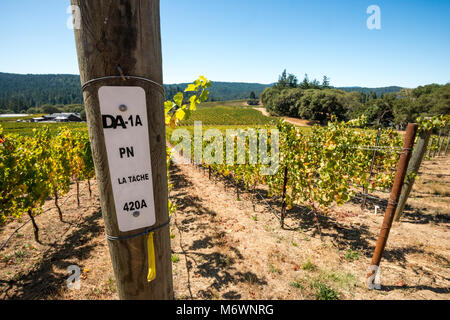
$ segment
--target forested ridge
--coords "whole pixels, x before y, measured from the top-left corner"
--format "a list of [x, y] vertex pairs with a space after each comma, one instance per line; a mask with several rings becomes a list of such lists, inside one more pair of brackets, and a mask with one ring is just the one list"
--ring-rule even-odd
[[347, 120], [354, 119], [364, 116], [372, 125], [395, 125], [400, 128], [404, 128], [408, 122], [415, 122], [419, 116], [427, 116], [446, 115], [450, 114], [450, 82], [444, 85], [432, 84], [418, 87], [414, 89], [391, 87], [391, 92], [386, 87], [384, 92], [378, 93], [363, 90], [363, 88], [346, 88], [340, 89], [330, 86], [330, 79], [324, 75], [323, 81], [309, 80], [307, 74], [301, 83], [294, 74], [288, 74], [285, 70], [280, 76], [278, 81], [270, 88], [266, 88], [261, 95], [261, 99], [268, 112], [274, 115], [295, 117], [310, 120], [315, 120], [325, 123], [334, 116], [340, 120]]
[[[0, 113], [15, 113], [28, 112], [28, 109], [32, 108], [32, 114], [35, 109], [45, 105], [67, 105], [82, 104], [83, 100], [79, 76], [63, 74], [57, 75], [24, 75], [4, 73], [0, 73]], [[270, 85], [251, 83], [213, 82], [213, 87], [209, 99], [211, 101], [219, 101], [243, 99], [247, 99], [252, 91], [258, 94]], [[173, 84], [165, 85], [166, 93], [166, 99], [170, 99], [178, 92], [183, 91], [187, 84]]]
[[[62, 105], [76, 105], [84, 103], [81, 91], [80, 79], [78, 75], [61, 74], [37, 75], [30, 74], [26, 75], [5, 73], [0, 73], [0, 113], [39, 113], [40, 109], [43, 105], [61, 106]], [[253, 91], [258, 99], [263, 90], [274, 84], [245, 83], [239, 82], [212, 82], [212, 86], [209, 101], [220, 101], [244, 99], [248, 99]], [[372, 88], [351, 87], [341, 89], [347, 91], [356, 91], [366, 93], [372, 93], [378, 96], [384, 93], [400, 91], [401, 87]], [[178, 92], [185, 88], [187, 84], [169, 84], [165, 85], [166, 93], [166, 99], [170, 99]]]

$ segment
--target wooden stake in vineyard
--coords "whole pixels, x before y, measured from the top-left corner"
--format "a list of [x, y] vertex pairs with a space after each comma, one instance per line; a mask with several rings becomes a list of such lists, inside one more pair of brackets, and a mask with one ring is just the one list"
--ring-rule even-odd
[[[432, 133], [430, 129], [426, 131], [420, 131], [419, 138], [414, 148], [408, 167], [407, 172], [407, 176], [404, 182], [399, 200], [398, 205], [395, 211], [394, 221], [399, 221], [401, 217], [407, 201], [412, 190], [415, 181], [415, 175], [417, 175], [421, 164], [425, 155], [430, 138]], [[412, 173], [414, 176], [410, 176]]]
[[160, 31], [159, 0], [70, 0], [80, 14], [80, 28], [75, 30], [75, 37], [88, 124], [103, 216], [120, 299], [172, 299], [173, 295], [168, 205], [168, 188], [166, 166], [165, 122], [163, 109], [164, 93], [162, 85], [162, 64]]
[[286, 166], [284, 170], [284, 176], [282, 194], [282, 205], [280, 219], [281, 224], [281, 228], [284, 228], [284, 222], [286, 214], [286, 206], [287, 208], [286, 199], [286, 195], [288, 179], [288, 167]]
[[[393, 186], [387, 208], [385, 214], [381, 229], [371, 263], [371, 267], [379, 267], [380, 263], [387, 241], [393, 221], [403, 184], [406, 175], [407, 169], [415, 139], [418, 127], [418, 125], [409, 123], [407, 127], [403, 146], [400, 158], [398, 164]], [[372, 268], [368, 275], [368, 285], [373, 285], [374, 275], [376, 271]]]

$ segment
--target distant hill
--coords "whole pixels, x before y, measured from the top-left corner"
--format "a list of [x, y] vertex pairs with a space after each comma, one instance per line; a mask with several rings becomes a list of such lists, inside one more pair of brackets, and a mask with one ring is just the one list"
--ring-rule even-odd
[[[216, 82], [212, 81], [212, 87], [210, 91], [210, 97], [211, 101], [222, 101], [244, 99], [248, 99], [252, 90], [259, 97], [261, 92], [266, 88], [272, 85], [266, 84], [250, 83], [228, 82]], [[185, 83], [183, 84], [176, 84], [166, 85], [166, 93], [168, 97], [172, 96], [177, 92], [184, 89], [188, 84]]]
[[73, 75], [24, 75], [0, 73], [0, 111], [7, 110], [17, 113], [32, 107], [40, 106], [44, 104], [49, 104], [53, 105], [62, 104], [76, 104], [83, 103], [83, 98], [81, 93], [79, 76]]
[[387, 87], [374, 88], [358, 87], [339, 87], [336, 89], [342, 90], [348, 92], [358, 92], [367, 94], [368, 93], [374, 92], [379, 96], [382, 94], [395, 93], [400, 91], [404, 88], [396, 86], [395, 86], [391, 86]]
[[[17, 113], [33, 107], [37, 107], [47, 104], [53, 105], [82, 104], [83, 100], [81, 92], [80, 77], [77, 75], [68, 75], [64, 74], [54, 75], [25, 75], [4, 73], [0, 73], [0, 112], [7, 111]], [[210, 100], [215, 101], [220, 101], [241, 99], [245, 99], [249, 97], [251, 91], [255, 92], [257, 96], [269, 85], [250, 83], [214, 82], [211, 91]], [[187, 83], [182, 84], [175, 84], [165, 85], [166, 93], [166, 98], [170, 98], [179, 91], [185, 90]]]
[[[8, 112], [19, 113], [33, 107], [39, 107], [45, 104], [56, 105], [83, 104], [83, 98], [81, 92], [80, 77], [76, 75], [61, 74], [55, 75], [25, 75], [5, 73], [0, 73], [0, 113]], [[271, 86], [271, 84], [248, 83], [232, 82], [213, 82], [210, 97], [210, 101], [221, 101], [243, 99], [248, 99], [252, 90], [259, 97], [261, 92], [267, 87]], [[378, 96], [383, 93], [397, 92], [401, 90], [401, 87], [372, 88], [351, 87], [339, 88], [346, 91], [369, 92], [376, 92]], [[183, 91], [187, 84], [175, 84], [165, 85], [166, 91], [166, 98], [170, 98], [179, 91]]]

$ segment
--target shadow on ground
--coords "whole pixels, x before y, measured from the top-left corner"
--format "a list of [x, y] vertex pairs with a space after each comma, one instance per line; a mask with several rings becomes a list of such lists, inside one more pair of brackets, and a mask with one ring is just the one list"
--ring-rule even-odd
[[53, 298], [60, 295], [60, 290], [66, 286], [66, 281], [70, 275], [65, 273], [55, 273], [53, 268], [65, 270], [71, 265], [77, 265], [81, 268], [82, 261], [89, 257], [90, 253], [94, 248], [94, 245], [85, 245], [92, 239], [98, 236], [104, 229], [99, 223], [101, 216], [101, 212], [99, 211], [89, 217], [81, 224], [74, 226], [75, 230], [66, 238], [62, 244], [52, 244], [48, 250], [44, 254], [43, 258], [38, 265], [27, 273], [19, 276], [16, 279], [7, 281], [0, 279], [0, 291], [3, 299], [24, 300], [32, 300]]
[[[181, 252], [178, 253], [185, 257], [186, 268], [188, 271], [188, 288], [191, 299], [199, 298], [204, 299], [218, 298], [215, 292], [224, 291], [232, 284], [246, 283], [252, 285], [267, 285], [266, 281], [250, 271], [244, 272], [237, 270], [236, 266], [237, 260], [241, 260], [244, 258], [239, 250], [226, 243], [226, 233], [220, 230], [220, 223], [215, 220], [217, 213], [206, 208], [201, 199], [197, 196], [192, 194], [188, 194], [186, 190], [192, 185], [181, 172], [178, 166], [172, 164], [170, 173], [173, 189], [171, 199], [178, 207], [178, 212], [183, 212], [183, 217], [180, 219], [175, 219], [175, 225], [178, 229], [180, 234]], [[213, 280], [207, 288], [200, 290], [195, 294], [192, 292], [191, 283], [191, 277], [194, 276]], [[190, 246], [183, 245], [183, 238], [188, 236], [187, 232], [192, 232], [197, 235], [200, 234], [205, 235], [198, 239], [194, 240]], [[242, 295], [232, 289], [221, 294], [223, 299], [240, 299]], [[206, 217], [208, 222], [199, 222], [199, 217]], [[206, 253], [201, 251], [205, 249], [211, 249], [214, 251]], [[208, 179], [208, 172], [205, 172], [205, 179]]]

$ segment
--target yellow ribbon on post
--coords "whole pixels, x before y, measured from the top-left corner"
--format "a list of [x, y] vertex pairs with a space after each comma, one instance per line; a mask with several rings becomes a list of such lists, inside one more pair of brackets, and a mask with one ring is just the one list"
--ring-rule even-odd
[[147, 278], [148, 282], [149, 282], [153, 281], [156, 277], [155, 257], [154, 243], [153, 238], [154, 232], [150, 232], [148, 236], [147, 244], [148, 248], [148, 258], [149, 272]]

